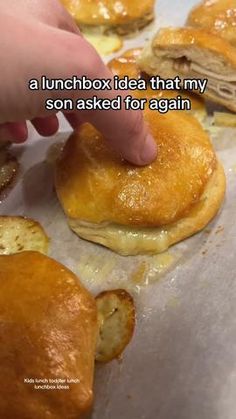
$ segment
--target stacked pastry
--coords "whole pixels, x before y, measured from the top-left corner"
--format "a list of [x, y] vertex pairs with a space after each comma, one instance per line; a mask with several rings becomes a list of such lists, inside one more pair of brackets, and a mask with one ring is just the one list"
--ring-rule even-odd
[[165, 28], [160, 30], [146, 47], [143, 52], [139, 62], [141, 69], [149, 75], [159, 75], [164, 78], [169, 78], [179, 75], [181, 79], [187, 78], [194, 79], [199, 78], [204, 79], [208, 79], [208, 85], [205, 93], [208, 98], [214, 102], [223, 105], [232, 111], [236, 112], [236, 49], [234, 49], [236, 28], [236, 0], [214, 0], [212, 1], [206, 1], [192, 11], [188, 19], [188, 24], [194, 27], [178, 28]]

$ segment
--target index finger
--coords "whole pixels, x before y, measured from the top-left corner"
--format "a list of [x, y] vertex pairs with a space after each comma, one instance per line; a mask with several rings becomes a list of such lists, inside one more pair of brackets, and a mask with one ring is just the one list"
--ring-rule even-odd
[[[155, 159], [157, 152], [157, 146], [145, 122], [141, 111], [125, 110], [123, 106], [120, 110], [110, 110], [102, 111], [96, 110], [84, 111], [83, 119], [93, 124], [104, 136], [111, 146], [127, 160], [134, 164], [141, 165], [148, 164]], [[109, 79], [113, 80], [113, 75], [103, 62], [93, 47], [82, 37], [76, 36], [75, 42], [77, 43], [78, 55], [78, 59], [76, 75], [79, 79], [82, 75], [86, 75], [90, 80], [101, 79]], [[80, 98], [86, 99], [96, 95], [98, 99], [108, 99], [111, 101], [119, 96], [124, 99], [128, 92], [116, 90], [87, 90], [79, 91]], [[73, 118], [74, 129], [76, 127], [76, 112]], [[77, 124], [81, 124], [81, 113]], [[78, 99], [78, 91], [76, 95]]]

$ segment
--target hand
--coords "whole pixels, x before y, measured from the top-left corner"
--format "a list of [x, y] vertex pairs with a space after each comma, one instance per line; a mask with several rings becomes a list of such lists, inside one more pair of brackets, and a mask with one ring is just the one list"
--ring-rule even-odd
[[[26, 120], [30, 120], [38, 132], [43, 136], [53, 135], [58, 129], [58, 120], [56, 114], [45, 110], [45, 101], [50, 94], [46, 91], [29, 91], [28, 86], [29, 80], [33, 78], [40, 79], [43, 74], [49, 78], [70, 78], [74, 75], [80, 76], [85, 75], [91, 79], [100, 78], [112, 78], [110, 72], [94, 49], [81, 35], [73, 20], [60, 3], [56, 0], [12, 0], [8, 2], [0, 0], [0, 97], [0, 139], [5, 139], [16, 142], [24, 142], [28, 136]], [[122, 111], [95, 111], [77, 112], [65, 115], [75, 130], [83, 122], [89, 122], [101, 131], [116, 151], [132, 163], [143, 165], [151, 162], [156, 157], [156, 145], [143, 120], [141, 111]], [[82, 91], [79, 97], [86, 98], [91, 97], [95, 94], [100, 97], [114, 98], [119, 94], [123, 95], [124, 93], [109, 91], [102, 92]], [[51, 98], [76, 98], [76, 92], [59, 91], [50, 93]]]

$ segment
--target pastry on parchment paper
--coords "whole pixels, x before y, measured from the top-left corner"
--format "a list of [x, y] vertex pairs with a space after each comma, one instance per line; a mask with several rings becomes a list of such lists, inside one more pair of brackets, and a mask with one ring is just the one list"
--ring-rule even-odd
[[172, 112], [162, 115], [147, 108], [144, 112], [145, 119], [158, 145], [158, 157], [151, 165], [144, 167], [136, 167], [124, 161], [111, 150], [102, 135], [91, 125], [85, 124], [69, 138], [57, 163], [55, 177], [56, 191], [71, 228], [80, 237], [105, 246], [123, 255], [153, 254], [165, 251], [170, 246], [190, 236], [204, 228], [218, 212], [224, 198], [225, 190], [225, 177], [223, 168], [217, 159], [208, 136], [199, 123], [194, 117], [184, 112]]
[[[23, 252], [8, 256], [0, 256], [0, 291], [1, 321], [0, 369], [2, 380], [0, 394], [0, 418], [16, 418], [61, 419], [66, 417], [75, 418], [81, 418], [91, 407], [93, 396], [92, 390], [97, 332], [97, 313], [95, 301], [89, 293], [79, 282], [75, 275], [57, 262], [38, 252]], [[35, 385], [54, 385], [48, 379], [55, 380], [65, 379], [71, 381], [70, 389], [45, 389], [35, 388]], [[34, 383], [30, 382], [34, 378]]]
[[226, 41], [218, 36], [200, 29], [188, 28], [163, 28], [154, 37], [152, 41], [145, 47], [139, 60], [139, 64], [142, 70], [149, 75], [158, 75], [164, 79], [174, 78], [178, 75], [182, 79], [208, 79], [205, 95], [214, 102], [223, 105], [236, 113], [236, 49]]
[[187, 21], [187, 25], [200, 28], [206, 29], [211, 31], [219, 35], [231, 43], [236, 47], [236, 0], [204, 0], [197, 5], [190, 13]]
[[41, 419], [81, 419], [87, 417], [93, 402], [94, 361], [107, 362], [119, 356], [132, 338], [135, 322], [135, 311], [133, 299], [125, 290], [113, 290], [101, 293], [95, 299], [84, 287], [76, 276], [64, 266], [39, 252], [25, 251], [17, 254], [0, 256], [0, 293], [1, 319], [0, 371], [2, 379], [0, 391], [0, 418], [8, 419], [36, 418]]
[[81, 29], [87, 29], [93, 27], [99, 28], [101, 32], [105, 32], [108, 30], [113, 30], [120, 34], [130, 33], [142, 28], [152, 21], [154, 17], [154, 8], [155, 0], [149, 0], [138, 1], [128, 0], [80, 0], [61, 0], [64, 5], [76, 20]]

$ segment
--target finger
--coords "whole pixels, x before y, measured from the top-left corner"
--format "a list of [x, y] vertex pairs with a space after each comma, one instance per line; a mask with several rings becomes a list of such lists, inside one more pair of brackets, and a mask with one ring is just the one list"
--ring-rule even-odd
[[59, 124], [58, 119], [56, 115], [52, 115], [52, 116], [40, 118], [39, 117], [32, 120], [31, 122], [34, 127], [39, 134], [46, 137], [54, 135], [58, 130], [59, 128]]
[[[127, 160], [138, 165], [144, 165], [148, 164], [155, 159], [157, 152], [157, 148], [156, 143], [151, 135], [147, 126], [144, 122], [141, 111], [127, 111], [123, 109], [119, 111], [99, 111], [95, 110], [82, 112], [77, 112], [70, 114], [67, 118], [73, 128], [77, 128], [84, 121], [91, 123], [101, 132], [112, 147]], [[48, 68], [46, 74], [49, 79], [61, 78], [62, 79], [71, 78], [75, 75], [80, 78], [85, 75], [90, 79], [113, 79], [113, 75], [110, 71], [104, 64], [94, 48], [83, 38], [70, 33], [64, 34], [58, 30], [57, 36], [57, 42], [62, 47], [51, 54], [55, 54], [53, 62], [50, 60], [47, 64]], [[56, 99], [60, 98], [64, 99], [70, 97], [75, 100], [79, 98], [86, 99], [90, 98], [96, 95], [99, 99], [106, 99], [114, 100], [119, 94], [124, 98], [127, 94], [127, 92], [116, 91], [112, 90], [82, 90], [58, 91], [50, 91], [51, 96]]]
[[19, 122], [15, 123], [9, 123], [1, 124], [0, 127], [0, 142], [3, 141], [8, 141], [18, 143], [20, 143], [25, 142], [28, 136], [28, 131], [26, 123], [25, 122], [17, 123]]
[[[119, 111], [87, 111], [83, 114], [83, 118], [94, 125], [102, 133], [113, 148], [127, 160], [134, 164], [143, 165], [148, 164], [155, 159], [157, 152], [157, 148], [156, 143], [151, 135], [147, 126], [144, 122], [141, 111], [129, 111], [122, 109]], [[78, 49], [80, 52], [80, 63], [77, 64], [77, 75], [80, 77], [85, 74], [91, 79], [112, 79], [113, 76], [108, 68], [104, 64], [94, 49], [82, 38], [77, 38]], [[128, 93], [113, 90], [97, 91], [85, 90], [77, 92], [77, 96], [86, 99], [94, 95], [102, 99], [106, 98], [112, 100], [120, 95], [124, 98]], [[83, 61], [81, 63], [81, 57], [83, 57]]]
[[78, 129], [82, 123], [83, 124], [85, 122], [83, 117], [82, 113], [64, 113], [64, 115], [66, 119], [69, 123], [73, 129]]

